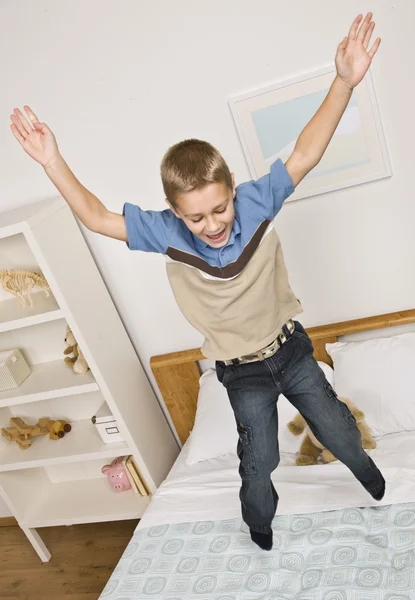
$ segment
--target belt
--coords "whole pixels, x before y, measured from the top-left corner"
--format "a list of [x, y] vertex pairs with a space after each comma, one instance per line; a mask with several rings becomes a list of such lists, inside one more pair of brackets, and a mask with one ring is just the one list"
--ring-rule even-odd
[[295, 329], [294, 321], [291, 319], [283, 325], [281, 332], [274, 341], [262, 349], [254, 353], [223, 361], [225, 365], [236, 365], [254, 362], [268, 358], [274, 355], [277, 351], [291, 336]]

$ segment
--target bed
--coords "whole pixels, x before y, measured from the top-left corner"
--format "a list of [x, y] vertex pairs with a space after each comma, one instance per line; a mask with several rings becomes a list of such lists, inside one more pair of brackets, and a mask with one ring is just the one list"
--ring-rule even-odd
[[[100, 597], [107, 600], [134, 600], [154, 598], [161, 600], [249, 600], [402, 600], [415, 599], [415, 403], [415, 387], [406, 392], [412, 378], [415, 334], [407, 331], [415, 321], [415, 309], [312, 328], [307, 330], [313, 342], [315, 358], [329, 367], [339, 368], [338, 385], [348, 385], [340, 377], [356, 359], [361, 364], [372, 351], [386, 404], [370, 417], [375, 425], [377, 448], [368, 451], [381, 470], [387, 482], [386, 495], [380, 503], [373, 500], [343, 464], [337, 462], [299, 467], [295, 465], [295, 453], [281, 451], [281, 463], [271, 476], [281, 500], [273, 523], [274, 545], [270, 552], [263, 551], [251, 541], [248, 530], [240, 515], [238, 459], [235, 451], [188, 463], [196, 431], [200, 431], [201, 382], [209, 380], [212, 365], [203, 367], [205, 360], [199, 349], [152, 357], [151, 367], [183, 447], [168, 476], [154, 495], [132, 538]], [[206, 427], [204, 445], [208, 456], [225, 430], [221, 431], [220, 426]], [[400, 423], [398, 412], [388, 393], [394, 393], [408, 402]], [[365, 372], [352, 378], [364, 396], [364, 377], [375, 377]], [[386, 377], [391, 371], [396, 385], [391, 391]], [[387, 363], [382, 367], [382, 352], [387, 347]], [[384, 432], [381, 419], [393, 428]], [[357, 341], [343, 342], [351, 337], [357, 336]], [[395, 411], [388, 416], [388, 406]]]

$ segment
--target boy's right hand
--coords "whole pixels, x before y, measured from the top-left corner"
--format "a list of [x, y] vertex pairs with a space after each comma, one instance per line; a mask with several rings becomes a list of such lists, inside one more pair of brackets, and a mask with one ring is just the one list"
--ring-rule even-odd
[[45, 123], [40, 123], [38, 119], [29, 106], [24, 106], [24, 109], [30, 119], [30, 123], [20, 110], [16, 108], [10, 118], [12, 122], [11, 129], [14, 135], [21, 145], [27, 154], [44, 167], [47, 167], [52, 161], [60, 156], [59, 150], [57, 144], [54, 134]]

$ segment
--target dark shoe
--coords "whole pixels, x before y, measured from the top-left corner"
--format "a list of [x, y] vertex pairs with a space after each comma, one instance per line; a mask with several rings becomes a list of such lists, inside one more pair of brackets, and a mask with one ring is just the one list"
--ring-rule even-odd
[[380, 501], [384, 497], [385, 491], [385, 481], [382, 475], [381, 474], [382, 481], [382, 485], [380, 489], [375, 493], [369, 492], [375, 500]]
[[383, 485], [381, 489], [376, 494], [372, 494], [372, 496], [375, 500], [380, 501], [384, 497], [385, 491], [385, 482], [383, 479]]
[[261, 548], [268, 551], [272, 549], [273, 541], [273, 536], [272, 529], [270, 533], [262, 533], [254, 531], [250, 529], [251, 539]]

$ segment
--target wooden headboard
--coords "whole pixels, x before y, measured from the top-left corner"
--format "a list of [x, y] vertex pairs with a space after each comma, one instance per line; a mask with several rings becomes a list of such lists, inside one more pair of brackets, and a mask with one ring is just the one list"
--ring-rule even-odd
[[[193, 426], [195, 418], [201, 371], [198, 361], [205, 359], [200, 349], [194, 349], [155, 356], [150, 359], [151, 368], [181, 442], [184, 444]], [[415, 309], [399, 312], [309, 328], [307, 332], [313, 342], [315, 359], [332, 365], [332, 362], [325, 349], [325, 344], [337, 342], [338, 337], [355, 333], [411, 323], [415, 323]]]

